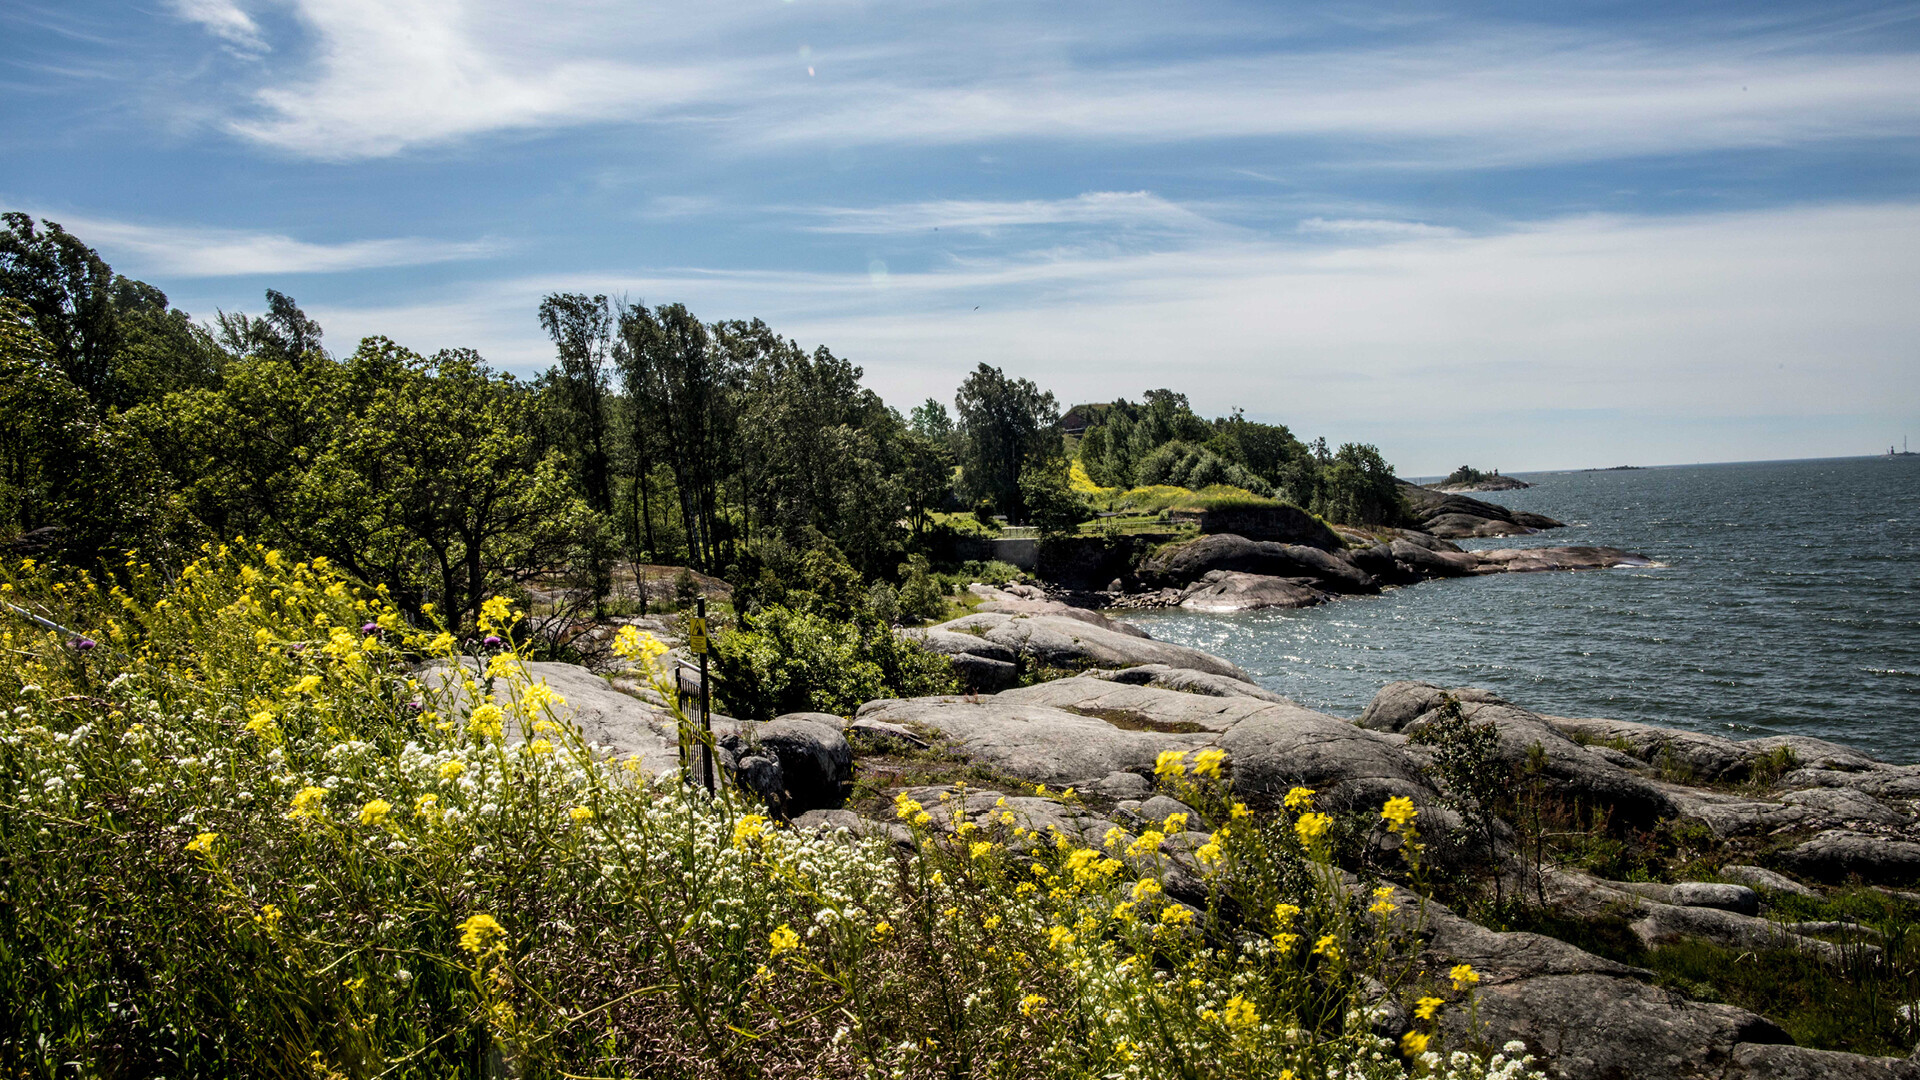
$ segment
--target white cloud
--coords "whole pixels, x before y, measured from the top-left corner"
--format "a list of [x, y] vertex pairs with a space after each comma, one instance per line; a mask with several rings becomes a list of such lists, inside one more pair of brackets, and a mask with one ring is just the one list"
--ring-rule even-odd
[[[1408, 164], [1482, 165], [1567, 161], [1911, 135], [1920, 127], [1920, 56], [1892, 51], [1845, 51], [1845, 41], [1760, 36], [1741, 26], [1670, 42], [1630, 39], [1599, 30], [1546, 32], [1441, 20], [1382, 39], [1351, 32], [1342, 47], [1275, 42], [1270, 32], [1288, 16], [1233, 26], [1173, 27], [1164, 9], [1088, 24], [1026, 8], [998, 12], [844, 2], [773, 7], [720, 3], [673, 11], [593, 0], [287, 0], [311, 37], [313, 64], [263, 70], [251, 111], [229, 122], [240, 135], [298, 155], [329, 159], [377, 157], [488, 133], [608, 122], [699, 124], [730, 151], [859, 145], [975, 145], [1007, 140], [1080, 141], [1126, 145], [1255, 138], [1347, 139], [1326, 153]], [[228, 0], [186, 0], [212, 24], [246, 16]], [[1161, 44], [1172, 31], [1215, 56], [1167, 61]], [[798, 60], [793, 41], [841, 40]]]
[[1300, 221], [1297, 226], [1297, 232], [1309, 235], [1326, 235], [1350, 237], [1373, 237], [1387, 240], [1421, 238], [1451, 237], [1460, 235], [1459, 229], [1422, 223], [1392, 220], [1313, 217]]
[[169, 6], [178, 17], [198, 24], [242, 53], [262, 53], [269, 49], [256, 22], [235, 0], [169, 0]]
[[1088, 225], [1194, 232], [1218, 229], [1219, 224], [1191, 209], [1145, 191], [1126, 192], [1088, 192], [1069, 199], [1000, 201], [982, 200], [938, 200], [864, 208], [817, 208], [805, 212], [826, 219], [820, 224], [802, 226], [809, 232], [857, 234], [913, 234], [938, 229], [955, 232], [989, 233], [1017, 226]]
[[324, 273], [417, 265], [480, 258], [500, 250], [494, 242], [448, 242], [417, 238], [382, 238], [326, 244], [303, 241], [279, 234], [227, 229], [149, 225], [55, 214], [53, 218], [100, 250], [111, 264], [149, 276], [210, 277], [278, 273]]
[[1161, 385], [1182, 388], [1210, 414], [1238, 407], [1308, 433], [1378, 442], [1408, 473], [1443, 472], [1474, 447], [1495, 447], [1509, 467], [1812, 455], [1846, 448], [1781, 441], [1715, 453], [1705, 442], [1739, 426], [1793, 415], [1837, 438], [1860, 416], [1920, 415], [1920, 313], [1906, 293], [1920, 272], [1920, 204], [1802, 208], [1682, 218], [1578, 216], [1489, 236], [1416, 238], [1349, 245], [1211, 239], [1180, 250], [1112, 257], [979, 262], [920, 273], [893, 270], [883, 290], [862, 269], [841, 274], [666, 270], [492, 283], [458, 299], [382, 309], [323, 309], [330, 333], [385, 333], [419, 349], [471, 344], [496, 361], [533, 371], [552, 362], [529, 314], [542, 293], [558, 289], [621, 293], [650, 302], [683, 300], [706, 319], [758, 316], [806, 344], [823, 343], [866, 367], [869, 382], [893, 403], [948, 396], [964, 372], [984, 357], [1055, 390], [1063, 400], [1103, 400]]

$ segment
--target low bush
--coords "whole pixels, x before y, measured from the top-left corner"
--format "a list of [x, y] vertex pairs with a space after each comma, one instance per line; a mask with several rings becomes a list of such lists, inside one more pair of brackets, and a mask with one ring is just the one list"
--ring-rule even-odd
[[[1434, 1010], [1471, 1007], [1471, 978], [1425, 982], [1402, 959], [1419, 929], [1420, 905], [1349, 890], [1327, 853], [1330, 821], [1298, 790], [1286, 815], [1256, 818], [1225, 798], [1217, 752], [1162, 760], [1162, 777], [1205, 818], [1091, 846], [1029, 832], [1001, 805], [970, 816], [901, 796], [894, 805], [912, 845], [780, 829], [745, 802], [644, 775], [553, 719], [560, 700], [494, 632], [514, 618], [501, 599], [486, 603], [479, 641], [407, 628], [390, 604], [318, 565], [240, 547], [213, 552], [167, 584], [133, 566], [124, 589], [22, 569], [3, 584], [8, 601], [81, 633], [23, 623], [5, 634], [0, 676], [0, 1061], [8, 1075], [232, 1075], [316, 1078], [487, 1076], [1050, 1077], [1535, 1077], [1523, 1062], [1430, 1045]], [[1213, 829], [1192, 856], [1207, 889], [1191, 906], [1166, 898], [1154, 871], [1183, 827]], [[1376, 978], [1397, 995], [1425, 994], [1414, 1028], [1394, 1041], [1374, 1034], [1367, 988]], [[624, 655], [651, 663], [664, 649], [629, 628], [619, 639]], [[1411, 804], [1383, 815], [1411, 833]]]

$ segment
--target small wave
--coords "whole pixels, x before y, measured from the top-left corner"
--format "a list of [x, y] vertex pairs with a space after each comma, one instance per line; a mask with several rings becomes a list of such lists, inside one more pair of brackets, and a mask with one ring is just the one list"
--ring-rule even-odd
[[1860, 669], [1866, 672], [1876, 674], [1916, 678], [1920, 678], [1920, 672], [1887, 668], [1869, 668]]

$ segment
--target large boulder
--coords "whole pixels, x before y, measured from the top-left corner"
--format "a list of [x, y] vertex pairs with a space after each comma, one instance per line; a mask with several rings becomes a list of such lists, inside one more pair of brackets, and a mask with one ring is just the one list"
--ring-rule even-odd
[[[554, 709], [554, 718], [575, 728], [586, 743], [621, 758], [637, 758], [642, 772], [655, 775], [679, 769], [678, 725], [669, 712], [617, 689], [603, 677], [577, 665], [554, 662], [531, 662], [524, 665], [532, 683], [545, 683], [565, 700]], [[420, 677], [430, 686], [457, 689], [461, 682], [453, 678], [454, 665], [441, 661], [423, 666]], [[516, 720], [506, 733], [509, 741], [519, 741], [529, 736]], [[477, 673], [475, 662], [468, 658], [460, 662]]]
[[947, 656], [962, 687], [970, 692], [993, 693], [1017, 684], [1019, 678], [1018, 653], [1006, 645], [988, 641], [982, 634], [956, 632], [940, 628], [925, 629], [909, 628], [900, 631], [901, 636], [917, 641], [930, 650]]
[[1359, 568], [1345, 551], [1329, 551], [1303, 545], [1249, 540], [1239, 535], [1223, 534], [1210, 535], [1164, 549], [1142, 563], [1137, 575], [1144, 581], [1179, 587], [1204, 578], [1209, 572], [1219, 570], [1276, 577], [1309, 579], [1326, 591], [1344, 593], [1370, 593], [1379, 591], [1379, 583], [1369, 574]]
[[754, 726], [751, 737], [761, 750], [779, 761], [784, 782], [784, 811], [791, 816], [817, 809], [836, 809], [844, 806], [853, 782], [853, 753], [841, 729], [802, 714], [781, 717]]
[[1214, 569], [1187, 587], [1181, 594], [1179, 606], [1188, 610], [1207, 613], [1228, 613], [1269, 608], [1299, 608], [1312, 606], [1334, 599], [1335, 595], [1315, 587], [1315, 578], [1289, 578]]
[[1603, 569], [1626, 567], [1646, 567], [1656, 565], [1650, 557], [1611, 547], [1579, 546], [1491, 549], [1471, 553], [1480, 565], [1475, 572], [1480, 574]]
[[1420, 529], [1440, 538], [1470, 538], [1527, 535], [1547, 529], [1563, 527], [1564, 523], [1541, 515], [1520, 511], [1458, 494], [1447, 494], [1403, 482], [1398, 489]]
[[1112, 772], [1151, 770], [1160, 751], [1198, 749], [1214, 736], [1207, 732], [1182, 734], [1120, 728], [1103, 719], [1041, 704], [1002, 700], [1003, 696], [972, 701], [950, 697], [881, 700], [863, 704], [855, 718], [897, 724], [913, 729], [938, 731], [958, 753], [1021, 779], [1056, 784], [1070, 784], [1107, 777]]
[[1352, 809], [1377, 810], [1389, 797], [1410, 796], [1424, 808], [1435, 803], [1435, 793], [1416, 760], [1401, 748], [1400, 741], [1290, 703], [1266, 704], [1251, 712], [1215, 740], [1229, 754], [1234, 793], [1252, 806], [1275, 807], [1294, 785], [1313, 788], [1325, 795], [1323, 805]]
[[[1610, 811], [1617, 824], [1642, 826], [1676, 815], [1675, 802], [1653, 782], [1572, 741], [1542, 717], [1480, 690], [1465, 687], [1452, 693], [1470, 723], [1492, 725], [1497, 737], [1497, 752], [1505, 767], [1516, 772], [1527, 766], [1537, 747], [1540, 754], [1541, 777], [1555, 796], [1590, 808]], [[1374, 729], [1417, 733], [1438, 718], [1443, 692], [1429, 684], [1396, 683], [1384, 688], [1362, 717], [1361, 724]], [[1410, 720], [1405, 714], [1414, 703], [1427, 707]]]
[[1871, 884], [1892, 885], [1910, 885], [1920, 883], [1920, 843], [1846, 830], [1831, 830], [1821, 833], [1779, 854], [1776, 859], [1783, 867], [1800, 876], [1826, 882], [1842, 882], [1856, 876]]
[[1272, 702], [1287, 703], [1290, 699], [1251, 683], [1228, 677], [1187, 669], [1154, 664], [1114, 670], [1093, 669], [1083, 673], [1084, 677], [1137, 685], [1147, 685], [1164, 689], [1211, 696], [1250, 697]]
[[[1106, 668], [1153, 664], [1182, 667], [1252, 682], [1246, 672], [1228, 661], [1193, 648], [1134, 636], [1056, 615], [1025, 616], [977, 612], [927, 630], [930, 647], [942, 647], [934, 644], [938, 631], [974, 637], [987, 644], [999, 646], [1023, 657], [1026, 664], [1068, 669]], [[978, 646], [968, 650], [979, 655]]]
[[1479, 560], [1471, 553], [1461, 552], [1437, 551], [1419, 545], [1406, 538], [1395, 538], [1388, 546], [1388, 551], [1395, 563], [1405, 574], [1415, 578], [1467, 576], [1479, 572]]
[[1047, 706], [1098, 717], [1118, 726], [1141, 730], [1177, 733], [1224, 732], [1247, 717], [1272, 706], [1272, 702], [1249, 696], [1218, 696], [1187, 693], [1146, 685], [1131, 684], [1081, 675], [1006, 691], [997, 696], [996, 701]]

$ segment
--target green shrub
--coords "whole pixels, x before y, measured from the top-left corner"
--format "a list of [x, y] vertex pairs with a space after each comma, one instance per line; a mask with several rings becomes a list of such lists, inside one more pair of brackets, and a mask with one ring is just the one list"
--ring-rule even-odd
[[728, 707], [740, 718], [762, 720], [787, 712], [818, 711], [849, 715], [862, 703], [880, 698], [932, 695], [957, 691], [950, 660], [895, 635], [887, 624], [870, 612], [848, 619], [773, 604], [741, 618], [739, 626], [722, 632], [715, 641], [715, 684]]

